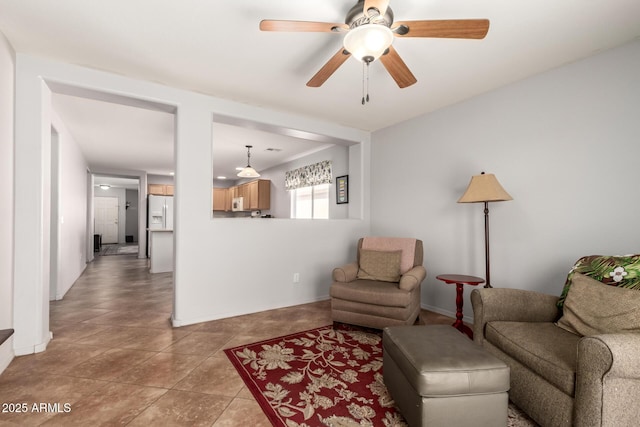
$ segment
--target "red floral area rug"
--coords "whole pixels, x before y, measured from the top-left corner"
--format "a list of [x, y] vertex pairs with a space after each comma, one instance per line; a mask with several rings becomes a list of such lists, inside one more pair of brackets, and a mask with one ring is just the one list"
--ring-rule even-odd
[[[383, 381], [382, 370], [382, 339], [380, 334], [359, 330], [342, 329], [334, 330], [332, 326], [323, 327], [224, 350], [227, 356], [233, 364], [273, 425], [279, 427], [309, 427], [318, 426], [341, 427], [407, 427], [406, 422], [397, 409]], [[537, 426], [530, 418], [510, 402], [507, 423], [508, 427]]]
[[227, 355], [274, 426], [299, 427], [324, 426], [406, 426], [405, 421], [395, 408], [392, 400], [383, 382], [382, 373], [382, 338], [376, 334], [355, 330], [335, 330], [330, 326], [319, 328], [252, 344], [224, 350]]

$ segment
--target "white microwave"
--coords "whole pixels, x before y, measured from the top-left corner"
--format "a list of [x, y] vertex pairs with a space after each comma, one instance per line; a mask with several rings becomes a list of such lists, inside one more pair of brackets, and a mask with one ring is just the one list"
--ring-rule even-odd
[[232, 199], [232, 206], [231, 204], [232, 209], [230, 209], [234, 212], [241, 211], [245, 210], [243, 208], [243, 197], [237, 197]]

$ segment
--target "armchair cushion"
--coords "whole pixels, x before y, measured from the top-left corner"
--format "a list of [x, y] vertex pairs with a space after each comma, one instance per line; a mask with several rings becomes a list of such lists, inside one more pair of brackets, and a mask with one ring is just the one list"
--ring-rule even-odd
[[598, 334], [625, 332], [640, 332], [640, 292], [634, 290], [609, 286], [604, 286], [598, 281], [580, 273], [576, 272], [573, 277], [572, 284], [565, 299], [563, 313], [557, 324], [562, 328], [570, 332], [583, 336], [590, 336]]
[[635, 255], [619, 256], [606, 256], [596, 255], [586, 256], [577, 260], [567, 277], [561, 296], [557, 304], [561, 310], [576, 273], [581, 273], [601, 282], [608, 285], [636, 289], [640, 289], [640, 254]]
[[364, 237], [362, 240], [362, 249], [382, 251], [401, 251], [400, 274], [404, 274], [414, 266], [422, 264], [422, 256], [421, 252], [418, 258], [416, 256], [416, 248], [417, 240], [412, 238], [377, 237]]
[[576, 350], [580, 337], [559, 328], [550, 322], [528, 322], [494, 321], [488, 323], [486, 327], [486, 339], [500, 350], [509, 355], [561, 390], [568, 395], [573, 396], [574, 390], [577, 354]]
[[360, 250], [360, 264], [357, 276], [358, 279], [372, 280], [390, 282], [400, 282], [400, 269], [401, 251], [385, 251], [369, 250], [362, 248]]
[[414, 295], [410, 292], [400, 290], [396, 283], [379, 281], [361, 280], [360, 279], [347, 283], [336, 282], [331, 286], [330, 293], [330, 297], [354, 302], [379, 306], [400, 307], [407, 307], [411, 305]]

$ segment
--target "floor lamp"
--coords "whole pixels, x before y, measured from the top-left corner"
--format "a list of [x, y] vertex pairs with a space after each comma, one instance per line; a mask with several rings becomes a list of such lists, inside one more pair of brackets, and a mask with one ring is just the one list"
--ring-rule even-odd
[[489, 227], [489, 215], [488, 202], [505, 201], [512, 200], [512, 198], [504, 189], [493, 174], [486, 174], [482, 171], [481, 175], [472, 176], [471, 180], [465, 192], [457, 203], [484, 203], [485, 231], [485, 257], [486, 279], [485, 288], [491, 288], [490, 275]]

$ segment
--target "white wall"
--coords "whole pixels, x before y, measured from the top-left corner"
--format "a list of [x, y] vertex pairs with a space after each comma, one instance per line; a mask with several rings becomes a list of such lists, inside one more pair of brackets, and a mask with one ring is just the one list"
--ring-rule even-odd
[[[559, 295], [570, 266], [581, 256], [592, 254], [623, 254], [640, 252], [640, 228], [636, 225], [640, 206], [640, 139], [640, 40], [627, 45], [519, 82], [476, 98], [377, 132], [372, 135], [371, 195], [372, 229], [373, 234], [410, 235], [423, 239], [428, 278], [423, 289], [422, 304], [450, 314], [455, 310], [454, 287], [435, 280], [436, 275], [446, 273], [470, 274], [485, 277], [482, 204], [457, 204], [471, 177], [483, 171], [495, 174], [503, 186], [513, 197], [513, 201], [490, 204], [491, 280], [495, 287], [525, 288]], [[471, 316], [468, 288], [465, 292], [466, 318]]]
[[147, 175], [148, 184], [157, 184], [170, 185], [174, 185], [174, 177], [172, 176], [160, 175], [148, 174], [150, 175]]
[[[13, 327], [13, 189], [13, 171], [14, 105], [14, 81], [15, 53], [2, 33], [0, 33], [0, 93], [3, 93], [0, 97], [0, 180], [3, 184], [3, 189], [0, 193], [0, 238], [0, 329], [8, 329]], [[11, 338], [0, 347], [0, 373], [4, 370], [13, 357], [13, 338]]]
[[87, 171], [88, 165], [79, 147], [73, 137], [57, 114], [52, 111], [52, 123], [57, 132], [60, 150], [59, 167], [59, 186], [58, 191], [59, 207], [58, 230], [59, 235], [58, 250], [58, 277], [55, 295], [49, 295], [50, 299], [62, 299], [86, 267], [87, 259], [87, 250], [86, 246], [87, 238], [86, 220], [87, 216]]
[[[16, 148], [16, 188], [16, 208], [26, 211], [16, 219], [16, 232], [25, 233], [16, 249], [16, 288], [21, 290], [15, 305], [17, 329], [14, 348], [22, 354], [40, 350], [47, 344], [48, 312], [41, 299], [48, 291], [47, 263], [49, 242], [43, 241], [46, 186], [39, 171], [50, 137], [50, 101], [44, 80], [127, 96], [176, 107], [175, 188], [175, 213], [174, 324], [180, 325], [283, 306], [303, 303], [328, 296], [331, 268], [351, 259], [357, 238], [369, 231], [367, 190], [363, 184], [368, 174], [369, 135], [365, 132], [296, 115], [267, 110], [76, 66], [18, 54], [16, 60]], [[364, 214], [359, 220], [328, 220], [318, 226], [317, 221], [289, 221], [216, 220], [211, 218], [211, 123], [214, 113], [312, 132], [361, 144], [362, 153], [352, 170], [358, 170], [360, 177], [355, 177], [365, 198], [353, 204]], [[300, 284], [292, 285], [293, 272], [300, 273]]]

